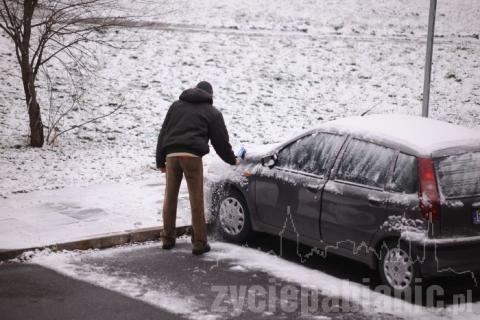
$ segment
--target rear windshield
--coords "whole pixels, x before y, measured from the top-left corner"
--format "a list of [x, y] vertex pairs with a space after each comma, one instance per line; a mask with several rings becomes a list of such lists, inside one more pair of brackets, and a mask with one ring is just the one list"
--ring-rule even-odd
[[444, 196], [447, 197], [459, 197], [480, 195], [480, 152], [474, 153], [466, 153], [466, 154], [450, 156], [437, 159], [435, 161], [436, 168], [439, 180], [440, 187]]

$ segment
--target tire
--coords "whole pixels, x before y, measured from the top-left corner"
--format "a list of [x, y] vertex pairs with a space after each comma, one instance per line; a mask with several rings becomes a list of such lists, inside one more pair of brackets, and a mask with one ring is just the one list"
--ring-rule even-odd
[[418, 261], [415, 261], [412, 257], [409, 246], [399, 241], [389, 241], [382, 244], [381, 254], [378, 266], [379, 276], [383, 284], [389, 287], [391, 294], [397, 297], [412, 298], [415, 292], [415, 287], [419, 282], [416, 283], [416, 279], [421, 279], [421, 274]]
[[250, 218], [250, 216], [246, 202], [242, 194], [235, 190], [229, 190], [226, 194], [219, 202], [217, 213], [217, 229], [222, 238], [230, 242], [239, 243], [244, 243], [252, 233]]

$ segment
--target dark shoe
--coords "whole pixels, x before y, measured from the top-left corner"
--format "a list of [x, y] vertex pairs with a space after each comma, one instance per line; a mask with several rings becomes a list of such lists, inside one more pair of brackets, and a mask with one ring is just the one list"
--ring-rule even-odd
[[162, 245], [162, 249], [167, 250], [168, 250], [172, 249], [175, 245], [175, 241], [164, 241]]
[[208, 243], [204, 245], [194, 245], [192, 250], [192, 254], [197, 255], [201, 255], [210, 251], [211, 249]]

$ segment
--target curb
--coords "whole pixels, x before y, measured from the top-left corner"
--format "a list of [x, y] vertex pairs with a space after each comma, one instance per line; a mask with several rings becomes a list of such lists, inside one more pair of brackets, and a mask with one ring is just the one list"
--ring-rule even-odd
[[[52, 251], [75, 250], [104, 249], [125, 244], [136, 243], [158, 240], [163, 229], [162, 227], [154, 227], [150, 228], [137, 229], [116, 233], [111, 233], [74, 241], [43, 246], [19, 249], [5, 250], [0, 249], [0, 261], [5, 261], [17, 258], [25, 252], [30, 251], [41, 250], [48, 249]], [[184, 226], [182, 227], [177, 227], [176, 232], [177, 236], [187, 235], [191, 234], [191, 226]]]

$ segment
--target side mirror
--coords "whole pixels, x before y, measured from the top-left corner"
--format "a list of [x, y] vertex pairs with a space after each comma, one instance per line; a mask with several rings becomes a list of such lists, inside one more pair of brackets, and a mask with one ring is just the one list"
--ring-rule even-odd
[[272, 168], [277, 164], [278, 156], [276, 153], [275, 154], [269, 155], [266, 156], [261, 158], [261, 162], [262, 166], [267, 167], [271, 169]]

